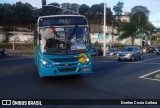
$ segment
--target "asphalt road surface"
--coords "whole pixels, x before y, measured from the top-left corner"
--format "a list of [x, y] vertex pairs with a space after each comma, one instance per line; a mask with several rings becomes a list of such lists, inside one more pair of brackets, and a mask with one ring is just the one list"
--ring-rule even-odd
[[[145, 54], [143, 61], [137, 60], [133, 62], [127, 61], [123, 61], [119, 62], [115, 60], [111, 59], [104, 61], [94, 61], [93, 66], [93, 74], [87, 74], [79, 76], [66, 76], [58, 77], [40, 78], [34, 67], [34, 61], [32, 57], [15, 57], [0, 59], [0, 99], [160, 99], [160, 82], [156, 81], [139, 78], [141, 76], [160, 69], [160, 55]], [[82, 106], [86, 108], [90, 107], [93, 108], [98, 108], [102, 107], [107, 108], [124, 108], [124, 107], [128, 108], [132, 107], [134, 108], [135, 106], [123, 106], [124, 105], [118, 106], [102, 106], [104, 105], [97, 106]], [[63, 107], [70, 108], [83, 107], [81, 106], [71, 106], [53, 106], [61, 108]], [[154, 108], [151, 106], [142, 106], [136, 106], [138, 108]], [[159, 108], [160, 106], [154, 106], [154, 107]]]

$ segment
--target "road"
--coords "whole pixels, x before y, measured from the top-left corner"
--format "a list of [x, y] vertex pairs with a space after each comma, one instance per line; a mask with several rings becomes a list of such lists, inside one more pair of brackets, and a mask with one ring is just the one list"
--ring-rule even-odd
[[[156, 81], [139, 78], [141, 76], [160, 69], [160, 56], [148, 54], [146, 54], [143, 61], [136, 60], [135, 62], [123, 61], [119, 62], [115, 60], [111, 59], [104, 61], [94, 61], [93, 65], [93, 74], [89, 74], [78, 76], [68, 76], [58, 77], [40, 78], [34, 67], [34, 61], [32, 57], [15, 57], [0, 59], [0, 99], [160, 99], [160, 82]], [[68, 108], [72, 107], [75, 108], [74, 106], [65, 106]], [[143, 108], [147, 108], [150, 106], [146, 106]], [[154, 107], [159, 108], [160, 106], [156, 106]], [[91, 106], [93, 107], [98, 108], [95, 106]], [[98, 107], [103, 107], [102, 105]], [[123, 108], [125, 107], [119, 106]]]

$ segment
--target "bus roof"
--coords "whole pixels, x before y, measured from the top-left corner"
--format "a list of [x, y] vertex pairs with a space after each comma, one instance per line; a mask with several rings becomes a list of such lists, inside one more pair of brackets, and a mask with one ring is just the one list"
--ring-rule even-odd
[[67, 16], [72, 17], [83, 17], [87, 18], [83, 15], [48, 15], [46, 16], [40, 16], [39, 19], [41, 18], [54, 17], [63, 17]]
[[55, 26], [70, 25], [88, 25], [88, 23], [87, 18], [83, 15], [49, 15], [45, 16], [42, 16], [38, 18], [38, 25], [39, 27], [48, 26]]

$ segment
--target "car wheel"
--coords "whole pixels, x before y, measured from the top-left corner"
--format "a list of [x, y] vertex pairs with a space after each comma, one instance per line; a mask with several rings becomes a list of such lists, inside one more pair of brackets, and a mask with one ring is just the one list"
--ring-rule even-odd
[[0, 58], [2, 58], [2, 54], [0, 52]]
[[141, 53], [140, 58], [141, 61], [143, 59], [143, 55]]
[[117, 60], [118, 61], [122, 60], [118, 57]]
[[135, 60], [135, 59], [133, 55], [131, 57], [132, 62], [133, 61]]

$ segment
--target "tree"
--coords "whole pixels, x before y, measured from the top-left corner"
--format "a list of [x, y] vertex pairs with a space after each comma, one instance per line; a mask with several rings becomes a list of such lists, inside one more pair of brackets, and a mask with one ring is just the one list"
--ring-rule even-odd
[[111, 25], [112, 23], [113, 18], [113, 14], [110, 8], [106, 8], [106, 24]]
[[148, 19], [149, 15], [149, 11], [150, 12], [146, 7], [142, 6], [136, 6], [132, 8], [131, 11], [130, 16], [130, 20], [135, 23], [136, 23], [139, 28], [142, 29], [146, 23], [147, 23], [149, 18]]
[[90, 7], [85, 4], [81, 4], [83, 5], [80, 5], [79, 10], [79, 12], [81, 15], [88, 16], [90, 9]]
[[[96, 23], [100, 24], [103, 24], [103, 20], [104, 10], [104, 4], [102, 3], [100, 4], [95, 4], [91, 6], [90, 12], [90, 16], [91, 22], [98, 24]], [[106, 24], [111, 25], [111, 21], [113, 18], [112, 12], [110, 8], [106, 8]]]
[[71, 11], [78, 13], [80, 5], [75, 3], [71, 4]]
[[57, 7], [61, 7], [60, 6], [59, 4], [55, 2], [56, 3], [51, 3], [47, 5], [51, 5], [56, 6], [56, 7], [52, 7], [53, 6], [49, 7], [51, 6], [46, 7], [47, 16], [48, 15], [58, 15], [62, 13], [62, 9], [56, 8]]
[[154, 26], [151, 22], [147, 22], [144, 26], [144, 29], [148, 31], [153, 31], [155, 27]]
[[[68, 10], [64, 10], [63, 9], [62, 14], [72, 14], [78, 13], [79, 8], [79, 4], [73, 3], [74, 4], [66, 3], [62, 3], [61, 6], [63, 8]], [[71, 13], [71, 11], [72, 11], [72, 12]], [[74, 13], [74, 12], [75, 12], [76, 13]]]
[[136, 29], [136, 24], [132, 22], [120, 22], [119, 25], [119, 33], [120, 31], [119, 39], [121, 40], [127, 38], [129, 38], [131, 35], [131, 39], [132, 45], [134, 45], [134, 41], [136, 36], [137, 28]]
[[90, 11], [90, 18], [92, 23], [99, 23], [99, 20], [98, 20], [100, 16], [99, 17], [100, 14], [99, 13], [101, 12], [100, 7], [98, 4], [95, 4], [91, 6]]
[[5, 4], [0, 4], [0, 21], [1, 25], [9, 25], [9, 24], [14, 22], [13, 16], [14, 18], [13, 6], [10, 4], [3, 3]]
[[122, 9], [124, 4], [124, 3], [119, 1], [116, 6], [113, 7], [113, 9], [115, 13], [115, 15], [119, 16], [122, 15], [123, 11]]

